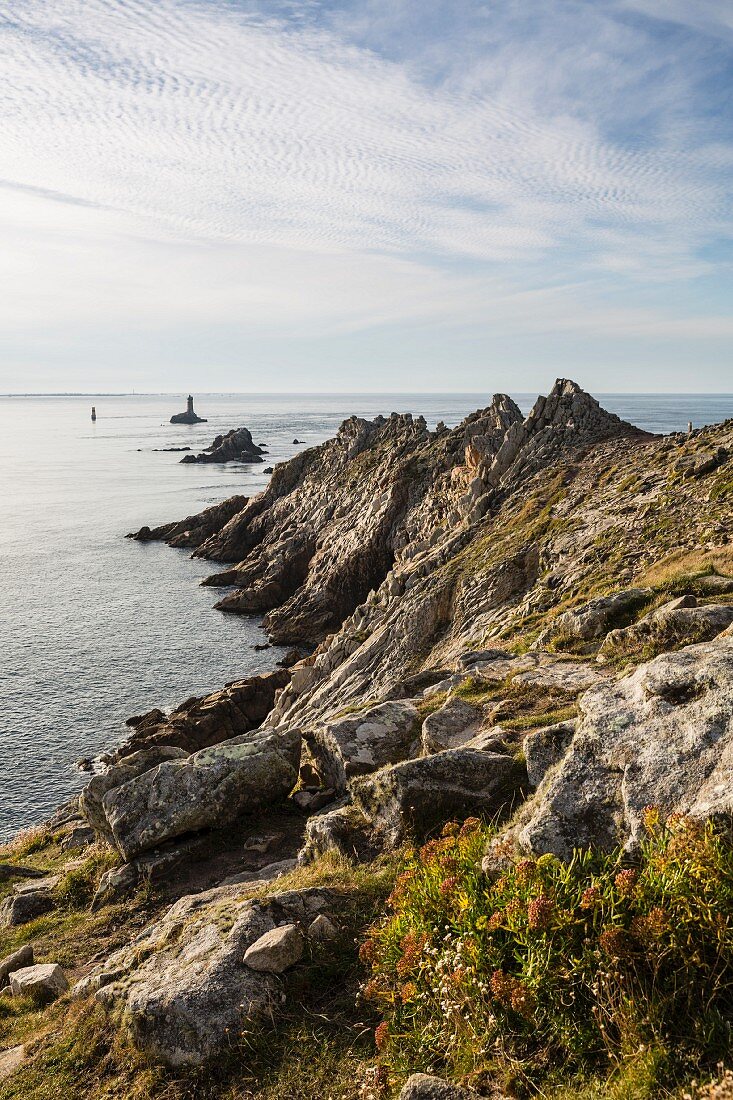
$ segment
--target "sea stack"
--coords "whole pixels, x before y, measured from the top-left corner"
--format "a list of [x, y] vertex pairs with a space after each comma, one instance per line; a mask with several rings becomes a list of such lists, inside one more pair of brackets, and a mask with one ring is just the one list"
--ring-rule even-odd
[[186, 412], [173, 415], [170, 420], [170, 423], [180, 424], [178, 423], [188, 424], [201, 423], [206, 422], [206, 418], [202, 418], [197, 415], [194, 410], [193, 397], [189, 394], [187, 400], [187, 407]]

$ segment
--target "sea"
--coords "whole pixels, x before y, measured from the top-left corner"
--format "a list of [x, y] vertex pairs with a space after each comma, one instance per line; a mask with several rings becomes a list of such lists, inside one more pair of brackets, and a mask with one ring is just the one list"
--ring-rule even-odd
[[[227, 682], [273, 668], [280, 652], [253, 648], [265, 641], [258, 617], [227, 616], [211, 609], [218, 593], [199, 584], [216, 566], [156, 543], [141, 544], [123, 537], [132, 530], [183, 518], [235, 493], [256, 494], [267, 485], [266, 468], [332, 436], [345, 417], [408, 412], [424, 415], [431, 428], [440, 420], [451, 426], [490, 402], [490, 393], [476, 394], [196, 395], [196, 409], [208, 422], [190, 426], [169, 424], [171, 414], [185, 409], [185, 395], [44, 395], [0, 397], [0, 841], [45, 819], [88, 781], [75, 762], [115, 746], [125, 737], [125, 718], [158, 707], [168, 710], [191, 696], [213, 691]], [[647, 430], [664, 434], [733, 417], [733, 395], [605, 395], [599, 398], [605, 407]], [[262, 465], [183, 465], [172, 446], [203, 450], [219, 432], [246, 425], [268, 452]], [[514, 394], [525, 413], [537, 395]]]

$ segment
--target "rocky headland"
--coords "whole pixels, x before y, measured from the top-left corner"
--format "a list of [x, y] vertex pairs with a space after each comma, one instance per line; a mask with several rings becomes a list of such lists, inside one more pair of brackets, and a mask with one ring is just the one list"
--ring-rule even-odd
[[[385, 1098], [512, 1096], [661, 1096], [716, 1066], [733, 1022], [733, 878], [729, 836], [733, 802], [733, 421], [676, 436], [650, 436], [608, 412], [570, 380], [559, 380], [525, 417], [505, 394], [452, 430], [409, 415], [346, 420], [335, 438], [276, 467], [267, 488], [254, 498], [236, 497], [183, 522], [138, 531], [137, 540], [163, 539], [217, 565], [208, 580], [224, 613], [261, 615], [270, 642], [295, 648], [280, 669], [133, 719], [126, 742], [110, 752], [75, 805], [7, 850], [0, 925], [12, 1026], [7, 1026], [7, 1096], [52, 1096], [42, 1083], [54, 1072], [81, 1095]], [[696, 884], [684, 911], [700, 977], [712, 952], [705, 1025], [681, 1054], [672, 1024], [684, 982], [672, 976], [666, 1001], [652, 999], [668, 980], [661, 963], [648, 990], [641, 980], [649, 937], [673, 935], [663, 914], [677, 899], [673, 885], [647, 913], [628, 910], [657, 856], [652, 844], [667, 845], [655, 874]], [[22, 1010], [24, 984], [39, 981], [50, 1006], [39, 1017]], [[605, 950], [602, 982], [627, 981], [623, 958], [635, 957], [634, 982], [602, 1001], [597, 974]], [[600, 934], [587, 986], [571, 988], [566, 975], [580, 973]], [[570, 883], [584, 885], [562, 949]], [[565, 981], [548, 1000], [542, 976], [555, 970]], [[707, 875], [718, 893], [703, 914]], [[665, 966], [683, 947], [665, 939]], [[680, 856], [682, 833], [698, 854]], [[648, 1006], [631, 1025], [631, 1006]]]

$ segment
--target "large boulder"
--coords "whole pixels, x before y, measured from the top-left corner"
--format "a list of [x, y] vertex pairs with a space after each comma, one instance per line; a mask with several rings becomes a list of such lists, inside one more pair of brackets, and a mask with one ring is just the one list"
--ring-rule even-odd
[[386, 767], [368, 776], [352, 781], [351, 788], [354, 804], [368, 820], [370, 835], [375, 846], [386, 848], [394, 847], [410, 836], [422, 837], [434, 827], [448, 819], [476, 814], [494, 816], [510, 808], [526, 778], [525, 766], [510, 754], [466, 747], [442, 751], [433, 755]]
[[30, 945], [24, 945], [0, 961], [0, 989], [4, 988], [9, 982], [9, 977], [10, 973], [33, 964], [34, 958], [33, 947]]
[[580, 716], [566, 754], [528, 806], [518, 834], [521, 845], [532, 851], [569, 858], [575, 848], [597, 845], [607, 849], [619, 842], [635, 848], [643, 833], [643, 807], [654, 803], [666, 814], [675, 811], [695, 816], [728, 815], [733, 811], [733, 638], [728, 637], [659, 656], [619, 681], [601, 685], [589, 690], [580, 700]]
[[305, 733], [305, 739], [324, 785], [340, 793], [344, 792], [349, 778], [372, 772], [385, 765], [403, 760], [419, 748], [420, 714], [416, 707], [408, 701], [389, 701], [328, 724]]
[[182, 749], [171, 746], [155, 746], [139, 750], [126, 757], [122, 762], [109, 767], [103, 772], [93, 776], [80, 795], [79, 804], [81, 811], [93, 829], [104, 835], [107, 840], [112, 838], [104, 807], [104, 797], [111, 791], [124, 785], [156, 767], [163, 762], [186, 759], [189, 754]]
[[733, 604], [713, 604], [696, 606], [695, 597], [685, 596], [669, 602], [629, 626], [611, 631], [604, 640], [600, 650], [603, 655], [613, 655], [629, 650], [636, 650], [651, 643], [656, 649], [670, 649], [691, 643], [711, 640], [733, 623]]
[[274, 1013], [281, 998], [281, 979], [268, 971], [254, 969], [244, 961], [249, 948], [280, 927], [307, 929], [318, 914], [329, 908], [332, 899], [326, 891], [317, 889], [276, 894], [265, 900], [246, 898], [243, 886], [225, 886], [178, 900], [165, 915], [107, 960], [74, 988], [77, 995], [93, 995], [109, 1009], [122, 1009], [122, 1017], [136, 1046], [171, 1066], [196, 1064], [228, 1048], [231, 1038], [237, 1037], [255, 1022]]
[[651, 590], [643, 588], [633, 588], [596, 598], [577, 608], [564, 612], [557, 616], [549, 629], [541, 635], [536, 644], [541, 645], [551, 638], [563, 636], [570, 640], [587, 641], [601, 638], [610, 630], [628, 620], [637, 612], [652, 595]]
[[103, 813], [114, 843], [127, 861], [164, 841], [209, 828], [227, 826], [243, 816], [286, 797], [297, 781], [300, 756], [300, 732], [279, 730], [264, 727], [193, 754], [184, 760], [170, 760], [105, 793], [102, 799]]
[[13, 893], [5, 899], [0, 906], [0, 928], [6, 928], [18, 926], [26, 923], [50, 912], [55, 906], [53, 891], [59, 880], [59, 876], [50, 876], [22, 885], [16, 884]]
[[49, 1000], [54, 999], [68, 990], [69, 986], [62, 969], [58, 964], [51, 963], [26, 966], [10, 973], [9, 978], [11, 992], [13, 996], [32, 996], [42, 999]]

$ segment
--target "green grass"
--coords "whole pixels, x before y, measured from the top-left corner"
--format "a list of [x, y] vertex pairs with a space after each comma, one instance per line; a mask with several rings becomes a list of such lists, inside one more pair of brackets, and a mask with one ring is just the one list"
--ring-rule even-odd
[[255, 892], [259, 895], [314, 886], [328, 887], [336, 896], [334, 911], [343, 931], [335, 942], [310, 948], [311, 952], [284, 980], [283, 989], [286, 999], [273, 1018], [250, 1030], [246, 1036], [232, 1036], [231, 1045], [207, 1066], [183, 1071], [168, 1070], [154, 1063], [127, 1043], [121, 1021], [109, 1015], [93, 1002], [57, 1002], [41, 1019], [26, 1006], [24, 1028], [14, 1033], [22, 1041], [34, 1028], [37, 1032], [30, 1059], [20, 1072], [0, 1085], [0, 1100], [57, 1100], [61, 1097], [109, 1100], [113, 1097], [140, 1100], [276, 1100], [361, 1100], [361, 1087], [375, 1061], [373, 1011], [357, 999], [363, 972], [356, 947], [368, 927], [384, 910], [384, 902], [394, 880], [395, 858], [386, 858], [358, 866], [337, 855], [328, 855]]

